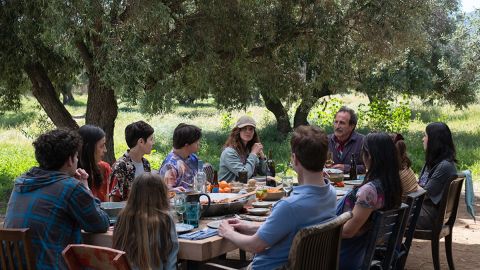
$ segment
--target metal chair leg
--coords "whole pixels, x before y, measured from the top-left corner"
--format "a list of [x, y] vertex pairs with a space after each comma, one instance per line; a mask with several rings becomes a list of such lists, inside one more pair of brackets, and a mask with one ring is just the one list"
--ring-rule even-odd
[[448, 264], [450, 270], [454, 270], [455, 269], [454, 264], [452, 253], [452, 233], [451, 233], [445, 237], [445, 245], [446, 253]]
[[431, 241], [431, 250], [432, 254], [433, 264], [435, 270], [440, 270], [439, 251], [439, 241], [438, 237], [433, 237], [433, 239]]

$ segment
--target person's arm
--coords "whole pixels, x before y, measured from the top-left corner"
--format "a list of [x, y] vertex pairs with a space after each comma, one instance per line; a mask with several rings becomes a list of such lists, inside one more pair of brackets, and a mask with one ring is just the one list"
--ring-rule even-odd
[[342, 238], [351, 238], [355, 236], [363, 225], [365, 224], [373, 210], [372, 208], [366, 208], [358, 204], [357, 203], [354, 207], [352, 212], [353, 216], [350, 220], [347, 221], [343, 227], [342, 234]]
[[440, 202], [445, 185], [456, 175], [456, 169], [452, 162], [442, 161], [434, 169], [434, 171], [430, 176], [424, 188], [427, 192], [428, 197], [432, 200], [433, 203], [437, 204]]
[[[284, 201], [280, 201], [272, 208], [272, 213], [268, 218], [266, 222], [259, 227], [253, 235], [249, 235], [234, 231], [232, 226], [227, 222], [221, 224], [225, 226], [225, 230], [218, 230], [224, 234], [226, 238], [230, 240], [239, 247], [245, 250], [257, 253], [264, 251], [267, 248], [275, 245], [291, 233], [296, 233], [296, 224], [295, 214], [288, 203]], [[246, 233], [252, 233], [254, 226], [250, 227], [252, 228], [241, 230]]]
[[222, 153], [221, 158], [227, 169], [237, 176], [240, 171], [247, 171], [248, 178], [252, 177], [254, 173], [254, 170], [259, 161], [258, 157], [253, 154], [249, 154], [246, 161], [246, 165], [242, 163], [239, 155], [233, 148], [226, 148]]
[[257, 234], [251, 235], [244, 235], [237, 232], [233, 230], [229, 230], [224, 236], [225, 238], [231, 241], [238, 247], [243, 250], [254, 253], [258, 253], [262, 252], [270, 246], [260, 238]]
[[109, 195], [110, 199], [110, 201], [115, 202], [122, 201], [123, 197], [122, 191], [124, 185], [124, 181], [126, 181], [126, 177], [124, 172], [126, 171], [125, 165], [126, 164], [122, 162], [120, 163], [116, 162], [112, 167], [112, 172], [110, 177], [111, 181], [112, 190], [111, 190]]
[[109, 227], [109, 218], [107, 214], [100, 207], [100, 201], [91, 194], [91, 191], [87, 190], [84, 185], [79, 182], [73, 189], [71, 195], [68, 199], [69, 201], [68, 206], [69, 212], [79, 224], [81, 229], [85, 230], [87, 232], [102, 233], [107, 231]]
[[177, 234], [176, 230], [175, 225], [172, 218], [170, 218], [171, 222], [171, 226], [170, 235], [172, 243], [172, 249], [169, 254], [164, 268], [162, 269], [176, 269], [178, 250], [179, 252], [179, 246]]
[[383, 201], [379, 199], [376, 188], [373, 184], [369, 183], [359, 188], [356, 197], [356, 201], [354, 207], [352, 211], [353, 217], [345, 223], [342, 233], [342, 238], [351, 238], [357, 235], [360, 230], [369, 218], [371, 213], [375, 210], [383, 207]]

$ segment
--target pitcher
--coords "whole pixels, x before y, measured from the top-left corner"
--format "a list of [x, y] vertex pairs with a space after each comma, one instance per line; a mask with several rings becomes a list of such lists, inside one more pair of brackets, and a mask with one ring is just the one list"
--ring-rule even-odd
[[196, 202], [200, 203], [200, 197], [202, 196], [206, 196], [208, 200], [208, 204], [204, 205], [202, 208], [202, 213], [207, 210], [210, 206], [211, 202], [211, 199], [209, 195], [205, 193], [190, 193], [188, 194], [187, 195], [186, 200], [187, 204], [189, 202]]

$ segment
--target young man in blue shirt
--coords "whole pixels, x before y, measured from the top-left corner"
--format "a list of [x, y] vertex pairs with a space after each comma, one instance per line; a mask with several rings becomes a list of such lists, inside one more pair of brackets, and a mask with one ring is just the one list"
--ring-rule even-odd
[[327, 135], [319, 127], [309, 126], [299, 126], [295, 131], [291, 139], [291, 156], [293, 168], [297, 172], [299, 185], [294, 187], [290, 197], [279, 201], [274, 207], [271, 214], [263, 224], [259, 225], [234, 219], [224, 221], [219, 228], [220, 235], [236, 244], [239, 248], [256, 254], [250, 267], [252, 269], [276, 269], [287, 263], [291, 244], [297, 232], [302, 228], [327, 221], [335, 217], [336, 193], [334, 189], [323, 177], [323, 168], [327, 157], [328, 145]]

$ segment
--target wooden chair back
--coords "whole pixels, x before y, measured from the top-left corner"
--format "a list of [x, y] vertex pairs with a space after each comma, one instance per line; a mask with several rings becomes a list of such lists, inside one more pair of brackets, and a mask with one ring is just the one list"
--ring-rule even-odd
[[28, 228], [10, 229], [2, 228], [0, 231], [0, 263], [1, 269], [10, 270], [31, 270], [35, 269], [35, 257], [32, 251], [31, 244], [31, 240]]
[[110, 248], [90, 245], [78, 244], [70, 244], [63, 250], [62, 255], [65, 260], [68, 267], [71, 270], [95, 269], [102, 270], [130, 270], [131, 268], [129, 263], [126, 257], [126, 253], [122, 251]]
[[394, 260], [395, 269], [403, 269], [407, 258], [413, 237], [415, 230], [416, 223], [420, 214], [421, 208], [427, 191], [423, 189], [419, 189], [418, 191], [408, 194], [404, 199], [404, 203], [408, 205], [408, 208], [405, 213], [403, 222], [402, 227], [400, 230], [400, 235], [404, 235], [398, 238], [397, 249], [397, 253]]
[[296, 235], [293, 241], [289, 254], [288, 263], [285, 268], [298, 270], [303, 269], [338, 269], [340, 247], [341, 241], [341, 232], [346, 221], [353, 217], [351, 212], [345, 212], [331, 221], [301, 229]]
[[457, 176], [450, 184], [448, 188], [447, 192], [444, 192], [443, 197], [440, 203], [439, 213], [444, 215], [439, 215], [437, 225], [440, 229], [444, 224], [453, 227], [456, 219], [460, 196], [463, 182], [464, 182], [464, 177]]
[[385, 251], [381, 260], [375, 263], [383, 269], [390, 269], [393, 259], [400, 232], [404, 218], [405, 213], [408, 209], [408, 205], [402, 203], [402, 204], [399, 208], [386, 211], [375, 211], [373, 214], [373, 227], [369, 230], [367, 238], [367, 245], [364, 260], [361, 269], [370, 269], [372, 265], [372, 262], [377, 246], [385, 246]]

